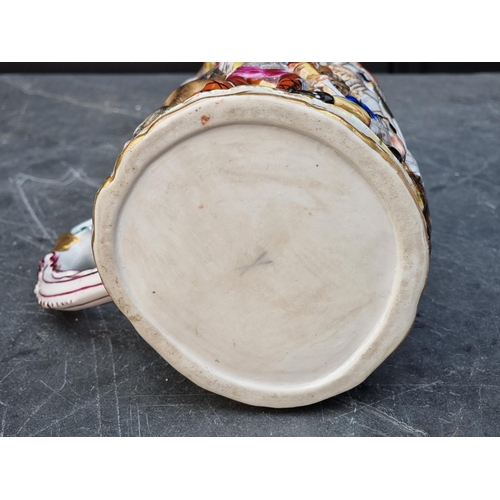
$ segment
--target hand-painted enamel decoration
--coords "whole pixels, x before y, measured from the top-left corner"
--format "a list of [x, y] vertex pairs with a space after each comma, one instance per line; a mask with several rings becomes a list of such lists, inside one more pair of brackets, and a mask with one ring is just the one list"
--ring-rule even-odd
[[357, 63], [310, 62], [224, 63], [205, 63], [197, 76], [174, 91], [135, 131], [97, 195], [92, 219], [78, 225], [58, 239], [52, 251], [40, 261], [35, 293], [41, 307], [70, 311], [114, 301], [148, 342], [179, 371], [204, 388], [245, 403], [278, 407], [300, 406], [325, 399], [358, 385], [397, 347], [411, 327], [426, 280], [430, 250], [431, 219], [419, 169], [373, 75]]
[[100, 305], [112, 301], [103, 285], [94, 261], [91, 245], [92, 231], [92, 218], [73, 227], [70, 232], [62, 235], [57, 239], [52, 252], [46, 255], [39, 263], [38, 278], [35, 290], [39, 305], [45, 308], [72, 311]]

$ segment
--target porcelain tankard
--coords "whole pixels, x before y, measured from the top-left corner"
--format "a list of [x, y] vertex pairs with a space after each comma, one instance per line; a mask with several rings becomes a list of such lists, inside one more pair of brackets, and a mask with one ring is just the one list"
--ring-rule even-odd
[[373, 75], [356, 63], [273, 62], [269, 63], [205, 63], [197, 76], [174, 91], [157, 111], [140, 124], [96, 195], [93, 217], [61, 236], [40, 263], [35, 292], [41, 307], [70, 311], [114, 302], [142, 336], [173, 367], [205, 389], [248, 404], [273, 407], [295, 407], [317, 402], [357, 386], [400, 344], [410, 330], [427, 277], [430, 247], [430, 217], [419, 169]]

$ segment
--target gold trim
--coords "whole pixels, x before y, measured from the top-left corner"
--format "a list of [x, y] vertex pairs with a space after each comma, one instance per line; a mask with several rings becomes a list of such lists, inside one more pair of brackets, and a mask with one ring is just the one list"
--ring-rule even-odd
[[210, 79], [197, 79], [182, 85], [173, 91], [165, 100], [162, 105], [163, 107], [168, 106], [174, 106], [183, 102], [195, 94], [203, 89], [205, 85], [211, 81]]
[[334, 105], [352, 114], [362, 121], [366, 126], [370, 126], [371, 120], [370, 115], [360, 106], [347, 99], [343, 97], [338, 96], [334, 96]]
[[57, 239], [52, 250], [53, 251], [58, 251], [60, 252], [69, 250], [70, 247], [77, 242], [80, 241], [80, 238], [70, 233], [65, 233], [60, 236]]
[[[103, 183], [96, 193], [93, 204], [92, 215], [93, 227], [95, 228], [95, 213], [96, 201], [101, 191], [110, 184], [115, 178], [117, 170], [122, 160], [124, 155], [138, 143], [146, 134], [151, 128], [151, 127], [158, 122], [154, 121], [145, 131], [126, 143], [122, 151], [118, 157], [114, 165], [113, 170], [110, 176], [106, 177]], [[92, 231], [91, 242], [92, 252], [93, 250], [95, 235], [95, 229]]]

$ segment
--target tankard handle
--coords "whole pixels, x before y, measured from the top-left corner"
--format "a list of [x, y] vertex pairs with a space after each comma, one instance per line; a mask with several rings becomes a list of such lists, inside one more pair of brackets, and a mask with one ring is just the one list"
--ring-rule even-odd
[[42, 308], [70, 311], [78, 310], [96, 306], [112, 301], [103, 284], [95, 263], [92, 251], [92, 241], [93, 221], [89, 219], [73, 227], [69, 232], [60, 236], [55, 243], [53, 250], [41, 259], [38, 269], [38, 279], [34, 291], [39, 304]]

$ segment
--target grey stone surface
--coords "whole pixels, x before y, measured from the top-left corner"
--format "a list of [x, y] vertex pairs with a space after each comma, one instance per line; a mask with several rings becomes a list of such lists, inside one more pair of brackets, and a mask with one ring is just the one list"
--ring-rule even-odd
[[61, 313], [39, 309], [33, 293], [38, 260], [50, 249], [55, 237], [91, 215], [94, 193], [110, 171], [119, 152], [136, 127], [187, 75], [0, 75], [0, 278], [2, 297], [0, 308], [0, 433], [4, 436], [494, 436], [500, 435], [500, 214], [500, 74], [470, 75], [384, 75], [378, 78], [410, 147], [420, 165], [426, 185], [433, 219], [433, 248], [429, 278], [412, 332], [398, 350], [360, 386], [346, 393], [313, 406], [283, 411], [251, 407], [203, 391], [174, 370], [143, 340], [113, 304], [75, 313]]

